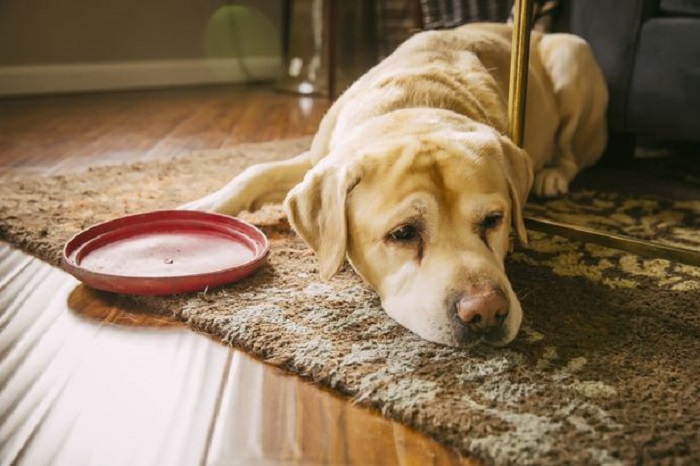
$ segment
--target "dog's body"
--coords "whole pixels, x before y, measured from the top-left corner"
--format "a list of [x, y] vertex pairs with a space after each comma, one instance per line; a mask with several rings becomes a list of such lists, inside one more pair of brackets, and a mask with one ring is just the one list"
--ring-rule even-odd
[[448, 31], [418, 33], [356, 82], [335, 103], [324, 118], [309, 151], [289, 160], [252, 166], [220, 190], [185, 207], [231, 214], [256, 208], [263, 203], [284, 201], [292, 226], [317, 254], [322, 278], [329, 279], [348, 257], [355, 270], [379, 293], [384, 308], [395, 320], [428, 340], [459, 347], [483, 340], [493, 344], [506, 344], [516, 336], [523, 316], [520, 305], [505, 275], [503, 261], [509, 246], [509, 225], [513, 225], [521, 241], [527, 241], [520, 210], [531, 188], [540, 196], [562, 195], [579, 170], [596, 162], [606, 145], [605, 113], [607, 101], [605, 82], [588, 46], [582, 39], [566, 34], [532, 34], [524, 151], [505, 138], [511, 28], [505, 25], [475, 24]]

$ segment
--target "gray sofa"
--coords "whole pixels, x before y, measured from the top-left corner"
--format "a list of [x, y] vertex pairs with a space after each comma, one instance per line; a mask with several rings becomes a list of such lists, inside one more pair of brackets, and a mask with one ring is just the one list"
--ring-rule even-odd
[[689, 141], [700, 142], [700, 0], [572, 0], [569, 5], [569, 30], [589, 40], [606, 77], [610, 89], [609, 125], [614, 134], [633, 139], [636, 135], [654, 141]]

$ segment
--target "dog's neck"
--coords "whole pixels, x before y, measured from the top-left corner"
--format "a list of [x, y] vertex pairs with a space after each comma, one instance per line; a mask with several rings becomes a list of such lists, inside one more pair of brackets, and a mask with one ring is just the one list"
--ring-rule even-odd
[[[458, 69], [449, 74], [433, 72], [429, 66], [425, 68], [412, 70], [408, 73], [404, 70], [391, 75], [385, 75], [359, 96], [354, 97], [367, 101], [367, 105], [353, 105], [349, 108], [341, 109], [337, 122], [336, 131], [346, 134], [361, 125], [370, 124], [372, 119], [400, 110], [418, 108], [431, 108], [451, 111], [475, 121], [492, 127], [504, 135], [507, 131], [507, 106], [503, 91], [488, 70], [460, 74]], [[471, 89], [480, 89], [478, 94]]]

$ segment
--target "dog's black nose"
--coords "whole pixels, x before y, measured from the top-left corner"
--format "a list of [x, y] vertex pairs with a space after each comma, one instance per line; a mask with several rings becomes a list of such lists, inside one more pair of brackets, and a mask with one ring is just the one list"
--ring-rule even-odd
[[460, 321], [467, 326], [470, 330], [480, 333], [488, 331], [502, 326], [509, 313], [509, 304], [506, 296], [500, 288], [492, 286], [473, 286], [466, 289], [457, 301], [455, 306], [455, 310]]

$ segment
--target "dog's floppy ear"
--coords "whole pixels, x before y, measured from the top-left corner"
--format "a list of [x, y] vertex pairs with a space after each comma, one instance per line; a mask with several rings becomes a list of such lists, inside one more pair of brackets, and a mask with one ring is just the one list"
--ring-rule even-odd
[[524, 223], [522, 211], [533, 183], [533, 169], [531, 160], [527, 153], [516, 145], [509, 137], [504, 136], [500, 136], [506, 166], [505, 168], [512, 204], [512, 211], [511, 213], [512, 223], [521, 244], [527, 245], [527, 234]]
[[326, 158], [308, 172], [301, 183], [291, 190], [285, 201], [285, 209], [291, 225], [301, 237], [315, 252], [319, 261], [321, 280], [329, 280], [342, 265], [346, 256], [347, 236], [346, 200], [348, 194], [361, 178], [361, 170], [359, 166], [346, 166], [336, 163]]

